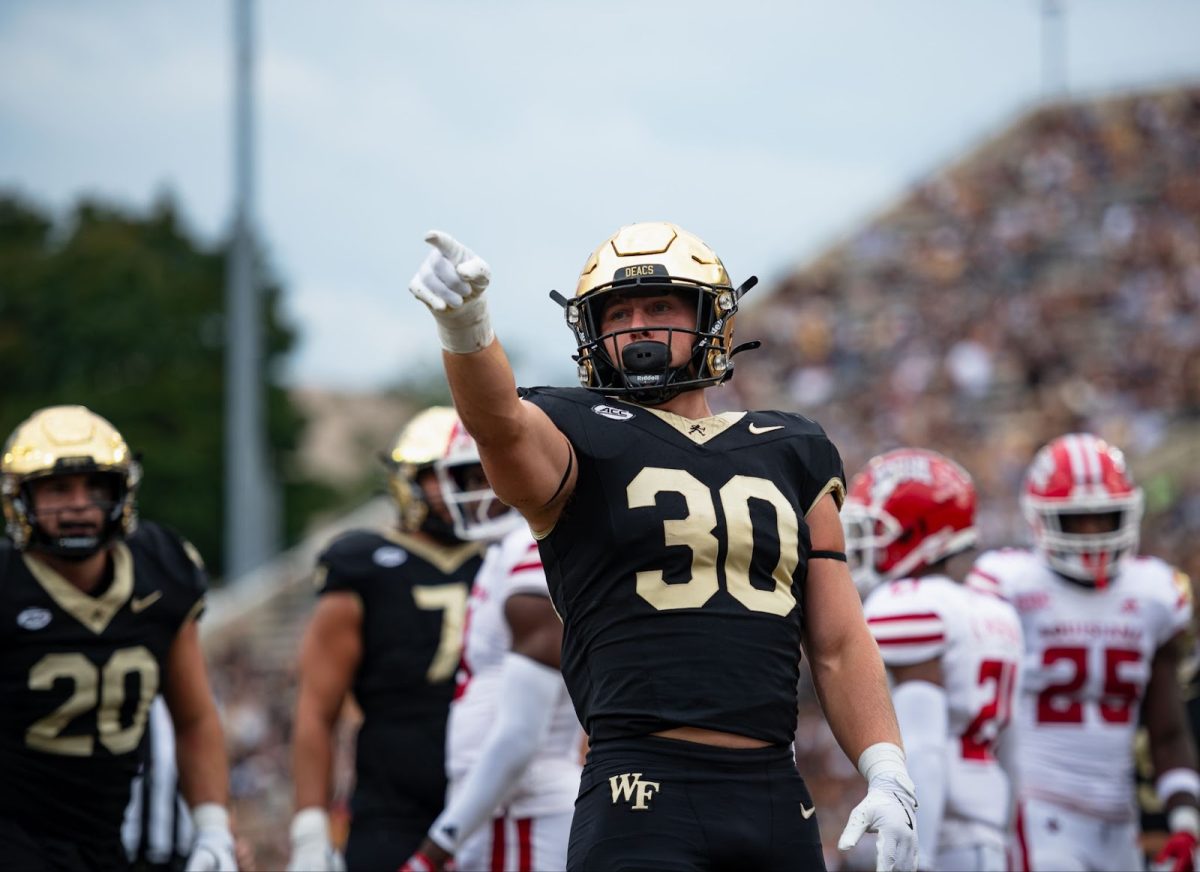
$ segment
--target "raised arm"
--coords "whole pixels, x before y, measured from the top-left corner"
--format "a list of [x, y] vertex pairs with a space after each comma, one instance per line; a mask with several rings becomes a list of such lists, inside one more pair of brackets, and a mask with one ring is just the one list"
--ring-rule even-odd
[[491, 327], [484, 292], [490, 282], [490, 268], [482, 259], [448, 235], [432, 230], [425, 239], [434, 247], [410, 283], [410, 291], [428, 306], [437, 322], [446, 374], [458, 413], [478, 445], [483, 465], [494, 491], [506, 503], [518, 509], [536, 531], [547, 529], [553, 524], [574, 487], [577, 471], [570, 443], [541, 409], [518, 398], [510, 364]]

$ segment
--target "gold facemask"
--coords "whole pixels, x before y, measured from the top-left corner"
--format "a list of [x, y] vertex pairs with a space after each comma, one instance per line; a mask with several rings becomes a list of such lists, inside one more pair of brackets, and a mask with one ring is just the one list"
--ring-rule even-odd
[[107, 420], [82, 406], [64, 405], [40, 409], [16, 428], [6, 442], [0, 462], [0, 505], [3, 509], [7, 532], [17, 548], [23, 550], [33, 542], [56, 550], [52, 543], [38, 541], [41, 537], [29, 500], [27, 484], [33, 480], [54, 475], [101, 472], [113, 474], [116, 490], [104, 540], [129, 536], [136, 529], [137, 519], [135, 494], [141, 478], [141, 467], [121, 435]]
[[[758, 281], [753, 277], [735, 290], [718, 255], [702, 240], [671, 222], [647, 222], [624, 226], [593, 251], [582, 270], [573, 299], [568, 301], [555, 291], [550, 295], [565, 308], [567, 323], [576, 337], [578, 373], [582, 386], [611, 395], [626, 395], [638, 402], [660, 403], [682, 391], [718, 384], [732, 376], [732, 354], [758, 344], [732, 348], [734, 319], [740, 298]], [[648, 295], [670, 292], [694, 294], [696, 301], [696, 327], [688, 332], [695, 336], [692, 358], [686, 365], [672, 369], [669, 365], [650, 373], [631, 374], [605, 350], [604, 341], [619, 331], [601, 335], [599, 329], [605, 303], [612, 293]]]

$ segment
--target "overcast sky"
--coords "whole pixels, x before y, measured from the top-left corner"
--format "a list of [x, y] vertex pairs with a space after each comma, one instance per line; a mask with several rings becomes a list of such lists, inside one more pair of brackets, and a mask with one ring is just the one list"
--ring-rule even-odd
[[[1044, 92], [1039, 0], [866, 0], [522, 2], [334, 2], [264, 0], [256, 11], [259, 56], [256, 214], [302, 342], [287, 376], [294, 383], [370, 390], [439, 361], [430, 318], [404, 288], [424, 253], [423, 233], [432, 226], [452, 232], [493, 264], [493, 317], [524, 382], [571, 382], [573, 343], [548, 290], [570, 292], [588, 252], [620, 225], [639, 220], [671, 219], [703, 237], [721, 254], [735, 282], [754, 272], [769, 283], [894, 200], [910, 182], [1018, 117]], [[193, 229], [211, 241], [228, 226], [232, 199], [232, 4], [225, 2], [6, 0], [0, 6], [0, 187], [15, 188], [48, 207], [66, 207], [86, 192], [142, 207], [163, 190], [173, 191]], [[1065, 81], [1074, 94], [1200, 80], [1200, 1], [1066, 0]]]

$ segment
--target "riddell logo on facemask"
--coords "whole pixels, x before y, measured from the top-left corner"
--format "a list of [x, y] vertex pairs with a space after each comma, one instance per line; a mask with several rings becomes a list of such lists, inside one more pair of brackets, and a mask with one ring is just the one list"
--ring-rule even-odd
[[660, 791], [660, 782], [641, 781], [642, 773], [628, 773], [617, 776], [613, 776], [609, 778], [613, 805], [621, 801], [631, 803], [632, 810], [648, 810], [650, 801], [654, 794]]

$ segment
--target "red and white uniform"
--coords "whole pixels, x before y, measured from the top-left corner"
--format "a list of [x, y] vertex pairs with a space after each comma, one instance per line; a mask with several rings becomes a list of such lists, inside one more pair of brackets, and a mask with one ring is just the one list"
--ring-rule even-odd
[[1010, 807], [1010, 781], [994, 755], [995, 743], [1008, 722], [1019, 672], [1022, 643], [1020, 622], [1012, 606], [995, 596], [973, 590], [944, 576], [934, 575], [882, 584], [867, 597], [864, 608], [869, 627], [878, 644], [884, 663], [890, 667], [907, 666], [937, 659], [940, 663], [948, 711], [949, 745], [946, 749], [946, 793], [945, 810], [937, 844], [938, 868], [964, 868], [945, 859], [981, 845], [1003, 858]]
[[1019, 835], [1031, 869], [1129, 869], [1141, 867], [1132, 783], [1134, 734], [1153, 659], [1159, 648], [1190, 623], [1192, 611], [1191, 598], [1175, 569], [1152, 557], [1131, 557], [1103, 589], [1072, 582], [1055, 573], [1037, 552], [1011, 549], [982, 554], [967, 581], [972, 587], [997, 593], [1013, 604], [1021, 618], [1026, 648], [1016, 718], [1021, 816]]
[[[490, 548], [469, 599], [458, 694], [450, 709], [447, 736], [448, 797], [452, 799], [459, 784], [479, 759], [479, 752], [505, 701], [500, 695], [501, 665], [513, 645], [504, 605], [513, 594], [550, 596], [536, 543], [524, 525]], [[482, 827], [462, 844], [454, 858], [458, 870], [490, 869], [495, 870], [564, 869], [571, 816], [579, 786], [581, 767], [579, 758], [583, 733], [563, 683], [535, 757], [504, 797], [491, 826]]]

